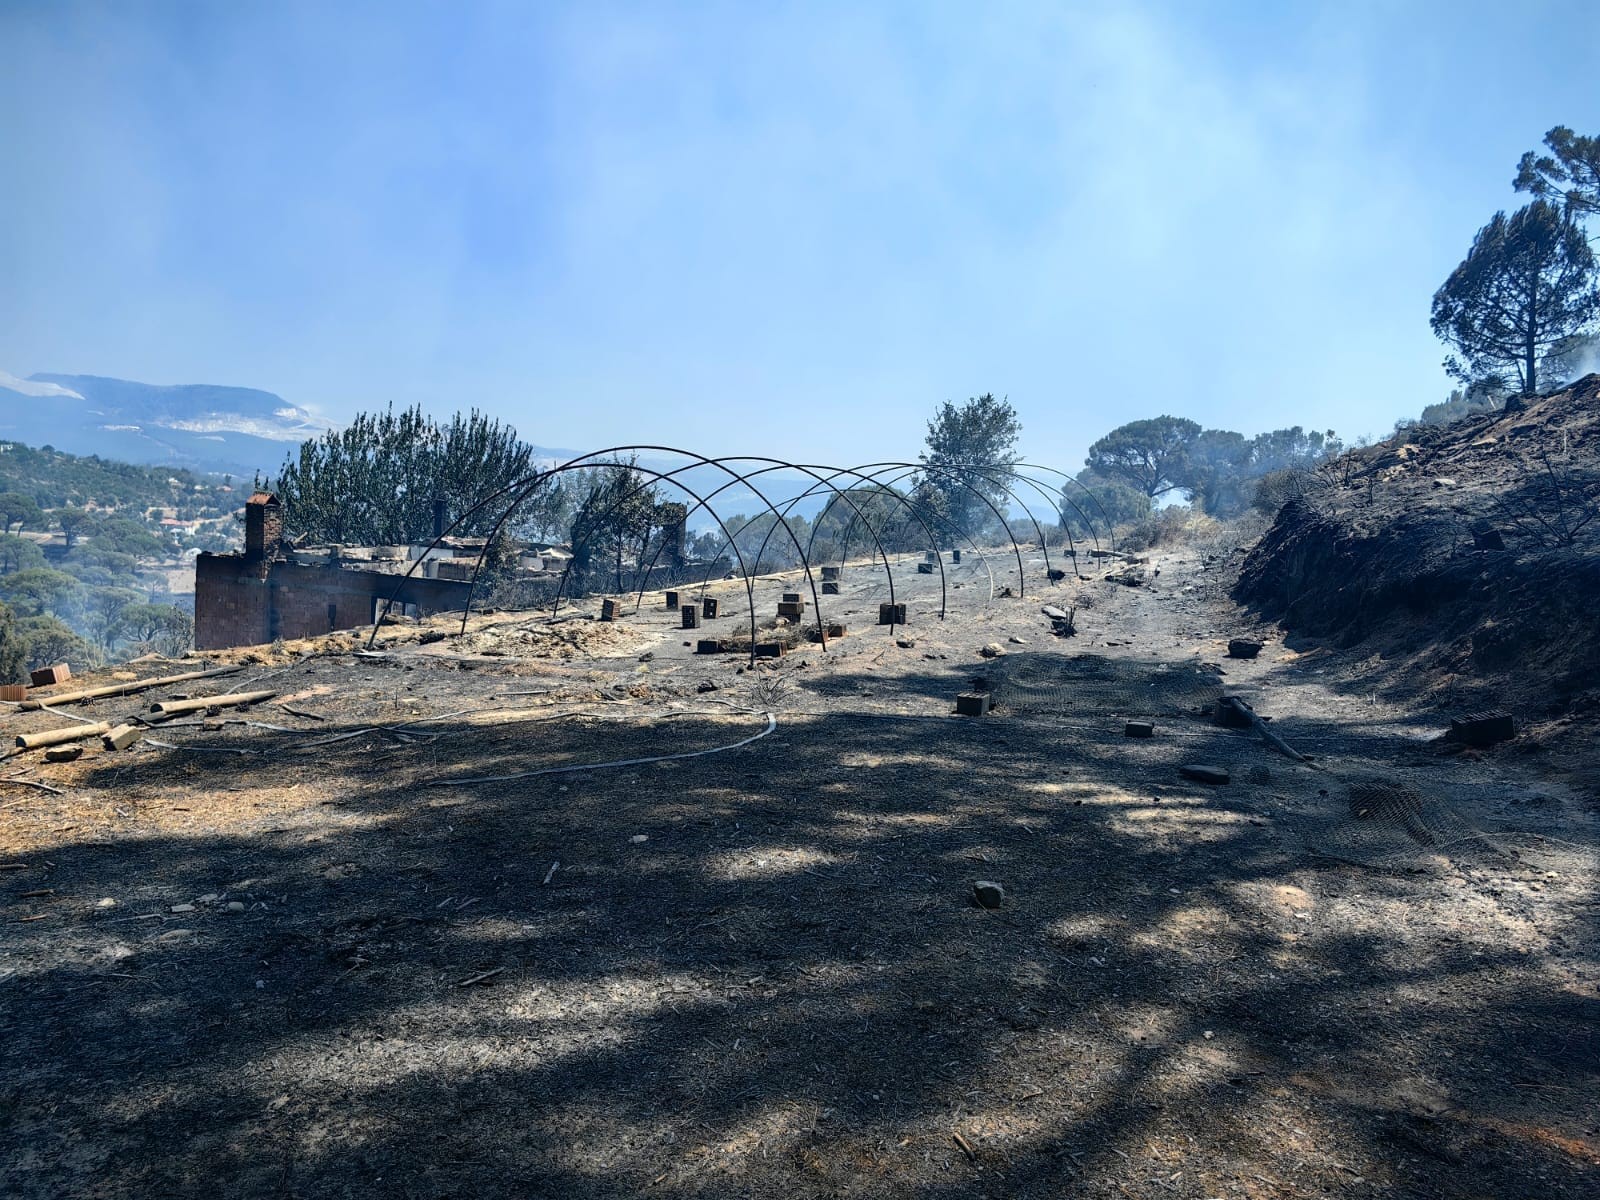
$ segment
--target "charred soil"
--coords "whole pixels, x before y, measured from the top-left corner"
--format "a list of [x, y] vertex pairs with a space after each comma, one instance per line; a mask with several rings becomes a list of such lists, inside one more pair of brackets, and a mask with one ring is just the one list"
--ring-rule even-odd
[[[882, 572], [853, 567], [826, 614], [849, 632], [754, 669], [739, 655], [693, 653], [701, 634], [735, 635], [750, 614], [742, 587], [721, 587], [723, 616], [687, 634], [657, 592], [604, 627], [593, 603], [553, 627], [527, 615], [381, 630], [376, 657], [344, 638], [231, 653], [240, 673], [183, 685], [198, 697], [274, 689], [274, 700], [152, 726], [135, 746], [55, 764], [21, 753], [0, 776], [0, 1191], [10, 1197], [879, 1197], [1594, 1196], [1600, 1080], [1592, 817], [1572, 792], [1514, 753], [1439, 759], [1433, 715], [1341, 686], [1331, 654], [1290, 648], [1222, 596], [1223, 559], [1182, 552], [1153, 557], [1138, 587], [1094, 577], [1046, 588], [967, 563], [943, 580], [908, 574], [909, 626], [876, 627]], [[86, 720], [142, 718], [168, 691], [4, 717], [8, 735]], [[1212, 721], [1203, 702], [1223, 690], [1246, 697], [1308, 764]], [[952, 711], [977, 674], [1006, 679], [1032, 700], [972, 718]], [[1352, 805], [1398, 795], [1412, 807], [1383, 826]], [[1042, 601], [1077, 611], [1076, 636], [1056, 638]], [[756, 597], [761, 622], [795, 581], [772, 581]], [[1249, 662], [1223, 657], [1240, 635], [1267, 643]], [[1002, 885], [998, 910], [973, 903], [979, 879]], [[1190, 782], [1182, 769], [1198, 762], [1232, 782]], [[1153, 737], [1127, 738], [1130, 718], [1153, 724]]]
[[1472, 417], [1444, 427], [1416, 427], [1371, 447], [1350, 452], [1309, 479], [1244, 562], [1234, 595], [1302, 640], [1302, 645], [1324, 644], [1373, 659], [1367, 682], [1383, 692], [1458, 713], [1497, 708], [1513, 712], [1541, 744], [1567, 757], [1573, 774], [1591, 774], [1597, 761], [1588, 750], [1600, 713], [1600, 510], [1600, 375], [1590, 375], [1562, 392], [1540, 398], [1518, 411]]

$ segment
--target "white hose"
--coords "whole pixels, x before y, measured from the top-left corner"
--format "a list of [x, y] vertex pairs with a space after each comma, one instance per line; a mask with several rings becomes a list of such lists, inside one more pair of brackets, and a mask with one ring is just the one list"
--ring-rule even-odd
[[440, 779], [427, 782], [426, 786], [456, 786], [517, 780], [546, 775], [641, 765], [659, 762], [688, 759], [737, 749], [750, 744], [774, 732], [776, 725], [775, 715], [769, 711], [761, 714], [767, 718], [767, 727], [760, 732], [728, 745], [690, 752], [539, 769], [514, 773], [481, 777]]

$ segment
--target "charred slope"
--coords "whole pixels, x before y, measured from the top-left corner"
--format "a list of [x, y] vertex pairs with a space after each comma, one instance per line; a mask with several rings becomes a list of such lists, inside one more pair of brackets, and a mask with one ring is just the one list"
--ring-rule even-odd
[[1408, 429], [1385, 442], [1348, 453], [1305, 482], [1302, 495], [1288, 503], [1244, 563], [1234, 597], [1296, 633], [1329, 638], [1425, 669], [1412, 680], [1418, 688], [1492, 683], [1542, 711], [1600, 704], [1600, 624], [1594, 617], [1600, 602], [1600, 375], [1589, 375], [1565, 391], [1542, 397], [1520, 412], [1482, 415], [1444, 427]]

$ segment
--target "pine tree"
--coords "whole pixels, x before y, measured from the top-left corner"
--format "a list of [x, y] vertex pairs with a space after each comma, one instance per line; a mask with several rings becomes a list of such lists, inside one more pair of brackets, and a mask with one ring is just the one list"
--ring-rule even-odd
[[1013, 466], [1020, 460], [1015, 445], [1022, 429], [1015, 411], [1007, 401], [987, 392], [958, 407], [946, 400], [928, 426], [927, 449], [919, 456], [924, 467], [915, 489], [925, 494], [928, 507], [969, 536], [975, 536], [994, 521], [992, 509], [1005, 513], [1009, 501], [1007, 487]]
[[1576, 221], [1542, 198], [1510, 215], [1499, 213], [1478, 232], [1467, 256], [1434, 295], [1431, 324], [1435, 334], [1458, 352], [1445, 361], [1446, 370], [1463, 381], [1492, 377], [1515, 379], [1522, 396], [1537, 393], [1542, 362], [1552, 349], [1590, 326], [1600, 309], [1595, 256]]

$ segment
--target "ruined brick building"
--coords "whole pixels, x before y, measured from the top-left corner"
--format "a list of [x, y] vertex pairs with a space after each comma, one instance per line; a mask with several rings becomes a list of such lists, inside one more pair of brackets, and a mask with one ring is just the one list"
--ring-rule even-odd
[[[271, 493], [256, 492], [245, 505], [245, 545], [243, 553], [201, 554], [196, 561], [195, 600], [195, 648], [204, 650], [314, 636], [369, 625], [393, 595], [398, 610], [423, 614], [464, 609], [470, 585], [464, 578], [424, 577], [441, 574], [435, 563], [423, 564], [412, 578], [401, 580], [412, 559], [403, 546], [374, 561], [369, 550], [359, 562], [343, 558], [338, 547], [304, 553], [284, 545], [281, 502]], [[468, 571], [444, 571], [443, 575], [468, 575]]]

